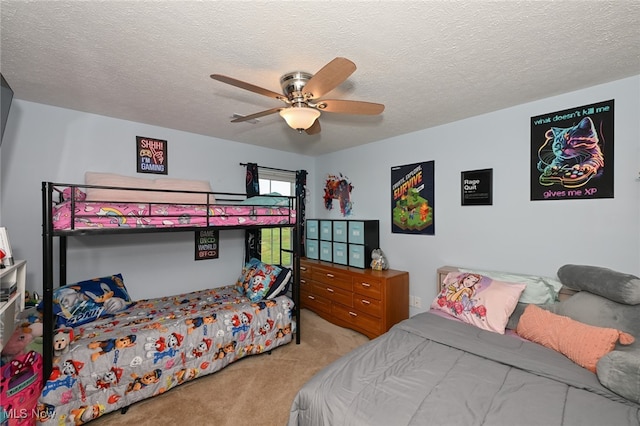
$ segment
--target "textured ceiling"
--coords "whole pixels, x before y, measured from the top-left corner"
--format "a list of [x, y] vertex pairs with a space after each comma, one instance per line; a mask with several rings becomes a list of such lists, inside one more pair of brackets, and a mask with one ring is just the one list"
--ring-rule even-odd
[[[392, 137], [563, 93], [640, 74], [640, 1], [305, 1], [1, 1], [1, 71], [20, 99], [309, 155], [317, 155]], [[284, 105], [279, 101], [212, 80], [210, 73], [224, 74], [280, 93], [279, 76], [292, 70], [315, 72], [338, 55], [352, 60], [359, 67], [344, 83], [323, 98], [359, 100], [382, 103], [387, 107], [381, 116], [321, 114], [322, 133], [312, 136], [291, 130], [277, 113], [261, 118], [257, 124], [229, 122], [234, 113], [245, 115]]]

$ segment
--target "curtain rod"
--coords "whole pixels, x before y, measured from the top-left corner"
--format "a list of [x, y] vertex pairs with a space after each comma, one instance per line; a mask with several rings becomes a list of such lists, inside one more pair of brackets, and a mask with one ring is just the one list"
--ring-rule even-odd
[[[298, 172], [295, 170], [291, 170], [276, 168], [269, 167], [263, 166], [258, 165], [259, 168], [270, 170], [286, 172], [294, 173]], [[239, 163], [240, 166], [247, 166], [247, 163]]]

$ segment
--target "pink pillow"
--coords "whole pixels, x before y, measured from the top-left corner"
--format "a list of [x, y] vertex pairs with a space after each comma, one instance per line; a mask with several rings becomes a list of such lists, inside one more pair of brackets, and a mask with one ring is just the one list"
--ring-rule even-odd
[[517, 334], [526, 339], [540, 344], [561, 353], [579, 365], [595, 373], [598, 360], [614, 349], [617, 341], [625, 345], [633, 343], [634, 337], [627, 333], [611, 328], [597, 327], [578, 322], [570, 318], [552, 313], [530, 303], [525, 309], [518, 323], [516, 330]]
[[493, 280], [488, 277], [479, 274], [458, 272], [451, 272], [444, 278], [442, 290], [432, 303], [430, 308], [443, 311], [455, 317], [464, 322], [489, 331], [504, 334], [506, 325], [510, 316], [513, 312], [520, 296], [527, 284], [507, 283]]

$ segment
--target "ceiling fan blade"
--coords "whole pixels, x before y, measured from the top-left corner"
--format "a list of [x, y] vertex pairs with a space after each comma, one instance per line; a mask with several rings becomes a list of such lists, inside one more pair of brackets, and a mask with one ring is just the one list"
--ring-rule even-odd
[[351, 61], [345, 58], [337, 57], [327, 64], [315, 74], [306, 84], [303, 89], [303, 94], [309, 99], [316, 99], [331, 91], [347, 79], [356, 69], [356, 65]]
[[305, 131], [308, 135], [312, 135], [320, 133], [321, 129], [321, 127], [318, 119], [316, 119], [313, 124], [312, 126], [305, 130]]
[[343, 100], [322, 100], [315, 106], [319, 109], [324, 112], [367, 115], [376, 115], [382, 113], [385, 107], [383, 104], [359, 101]]
[[252, 84], [226, 76], [218, 74], [212, 74], [210, 77], [215, 80], [241, 88], [249, 91], [273, 98], [285, 101], [288, 99], [284, 95]]
[[268, 115], [278, 112], [284, 108], [273, 108], [268, 110], [267, 110], [256, 113], [242, 117], [241, 117], [231, 120], [232, 123], [241, 122], [247, 121], [250, 120]]

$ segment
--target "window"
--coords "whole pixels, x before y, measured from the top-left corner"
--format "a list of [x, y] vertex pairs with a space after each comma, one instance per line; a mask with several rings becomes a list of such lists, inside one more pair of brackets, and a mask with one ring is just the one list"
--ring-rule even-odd
[[[261, 245], [260, 250], [261, 260], [266, 263], [275, 264], [280, 264], [285, 266], [292, 267], [293, 262], [292, 249], [292, 236], [293, 230], [290, 228], [270, 228], [261, 230]], [[259, 180], [260, 194], [268, 194], [276, 192], [284, 196], [291, 196], [295, 195], [295, 172], [276, 171], [272, 170], [259, 168]]]

